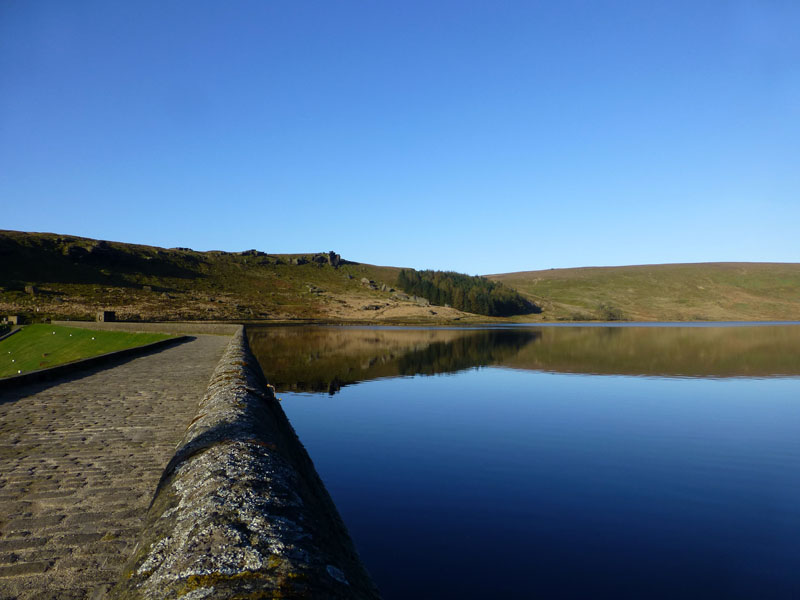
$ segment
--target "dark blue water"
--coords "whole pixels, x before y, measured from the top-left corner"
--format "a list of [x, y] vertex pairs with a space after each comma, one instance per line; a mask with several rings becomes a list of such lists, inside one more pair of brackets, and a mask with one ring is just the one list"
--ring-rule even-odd
[[565, 374], [520, 368], [517, 353], [499, 361], [516, 365], [467, 368], [447, 375], [390, 377], [343, 386], [336, 394], [282, 393], [283, 407], [312, 458], [348, 526], [365, 564], [387, 598], [800, 598], [800, 377], [674, 377]]

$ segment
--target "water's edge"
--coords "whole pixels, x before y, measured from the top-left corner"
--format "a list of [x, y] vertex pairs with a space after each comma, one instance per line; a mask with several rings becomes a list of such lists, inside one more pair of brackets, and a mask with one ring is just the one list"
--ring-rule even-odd
[[213, 375], [207, 391], [174, 456], [164, 471], [147, 515], [141, 538], [109, 598], [165, 598], [190, 597], [217, 599], [264, 594], [295, 598], [380, 598], [376, 588], [359, 559], [346, 528], [307, 453], [297, 437], [249, 349], [243, 326], [233, 336]]

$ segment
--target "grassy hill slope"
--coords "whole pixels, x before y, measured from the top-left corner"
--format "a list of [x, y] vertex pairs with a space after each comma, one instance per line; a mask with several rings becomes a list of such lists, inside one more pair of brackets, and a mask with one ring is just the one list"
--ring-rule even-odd
[[[507, 319], [481, 317], [447, 307], [429, 306], [396, 292], [399, 269], [345, 261], [329, 253], [299, 255], [273, 254], [252, 250], [243, 252], [199, 251], [183, 248], [169, 249], [46, 233], [0, 231], [0, 314], [22, 314], [32, 318], [93, 318], [98, 309], [113, 310], [124, 320], [314, 320], [376, 322], [503, 322]], [[510, 321], [601, 320], [800, 320], [800, 263], [703, 263], [563, 269], [490, 275], [486, 277], [514, 288], [542, 308], [542, 314], [513, 317]]]
[[23, 314], [33, 318], [51, 317], [91, 319], [100, 309], [115, 310], [119, 318], [127, 320], [235, 320], [264, 319], [281, 320], [316, 319], [370, 321], [445, 321], [471, 317], [453, 309], [423, 306], [393, 294], [399, 268], [383, 267], [338, 260], [327, 253], [301, 255], [269, 254], [253, 250], [233, 253], [220, 251], [200, 252], [184, 248], [163, 248], [98, 240], [58, 234], [0, 231], [0, 314]]
[[679, 264], [559, 269], [488, 275], [489, 279], [500, 281], [524, 294], [543, 308], [542, 317], [547, 320], [611, 320], [676, 321], [705, 320], [800, 320], [800, 263], [699, 263], [695, 264]]

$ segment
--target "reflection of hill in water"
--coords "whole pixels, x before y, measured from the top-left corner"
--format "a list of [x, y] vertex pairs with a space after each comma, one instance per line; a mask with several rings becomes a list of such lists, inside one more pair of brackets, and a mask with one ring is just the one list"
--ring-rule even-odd
[[422, 374], [449, 373], [484, 365], [497, 364], [515, 355], [540, 334], [530, 330], [401, 329], [376, 329], [333, 327], [299, 327], [295, 328], [252, 328], [248, 330], [251, 347], [269, 380], [278, 390], [307, 391], [335, 393], [341, 386], [371, 379]]
[[515, 356], [505, 361], [504, 366], [522, 369], [573, 373], [681, 377], [760, 377], [800, 375], [800, 326], [760, 326], [730, 327], [579, 327], [537, 328], [540, 334], [535, 343], [524, 348]]
[[280, 390], [336, 392], [341, 386], [377, 378], [454, 372], [474, 367], [490, 365], [529, 370], [573, 373], [681, 377], [759, 377], [800, 375], [800, 326], [759, 326], [755, 327], [554, 327], [495, 329], [379, 329], [332, 327], [249, 328], [251, 346], [270, 381]]

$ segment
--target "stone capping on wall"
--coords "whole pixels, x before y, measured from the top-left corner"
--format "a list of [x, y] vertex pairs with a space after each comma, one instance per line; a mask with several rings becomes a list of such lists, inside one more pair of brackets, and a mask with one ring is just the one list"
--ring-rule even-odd
[[243, 327], [239, 326], [212, 377], [207, 392], [158, 485], [138, 543], [109, 598], [209, 600], [247, 598], [379, 599], [379, 594], [361, 562], [337, 510], [248, 347]]
[[0, 341], [1, 341], [9, 337], [10, 337], [20, 331], [21, 329], [20, 327], [16, 327], [1, 335], [0, 336]]
[[178, 334], [197, 334], [232, 335], [240, 329], [241, 325], [232, 323], [186, 322], [129, 322], [63, 321], [53, 320], [51, 324], [96, 330], [105, 330], [134, 332]]
[[148, 353], [157, 349], [179, 344], [192, 339], [187, 336], [178, 336], [145, 344], [73, 361], [16, 375], [0, 378], [0, 389], [23, 385], [34, 382], [52, 380], [86, 369], [113, 362], [123, 358], [135, 356]]

